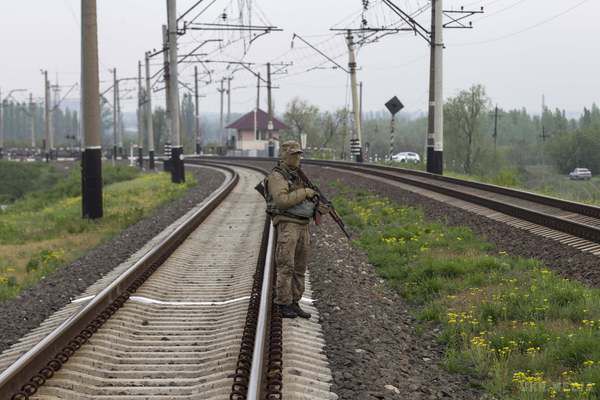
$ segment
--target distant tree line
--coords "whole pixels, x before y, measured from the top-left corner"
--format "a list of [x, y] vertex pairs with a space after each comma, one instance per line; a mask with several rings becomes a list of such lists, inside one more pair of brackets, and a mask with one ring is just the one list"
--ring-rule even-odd
[[[31, 141], [32, 120], [33, 120], [37, 147], [41, 147], [45, 132], [44, 115], [44, 108], [38, 104], [31, 108], [28, 103], [14, 102], [5, 102], [2, 106], [3, 117], [2, 120], [6, 145], [10, 145], [22, 147], [31, 147]], [[78, 136], [79, 122], [79, 117], [77, 112], [70, 109], [55, 108], [52, 112], [52, 124], [55, 134], [55, 145], [73, 145], [75, 144], [71, 138]]]
[[[446, 100], [444, 111], [444, 160], [446, 169], [460, 173], [489, 176], [509, 170], [519, 174], [532, 165], [553, 166], [559, 173], [565, 173], [576, 167], [586, 167], [600, 173], [600, 108], [594, 104], [589, 108], [584, 108], [582, 115], [579, 119], [567, 118], [565, 110], [545, 108], [542, 115], [532, 115], [525, 109], [496, 109], [482, 85], [476, 85]], [[348, 108], [341, 108], [333, 112], [320, 110], [317, 106], [295, 97], [287, 106], [283, 118], [290, 129], [283, 134], [283, 138], [299, 140], [302, 133], [307, 134], [308, 148], [328, 148], [337, 159], [349, 158], [349, 140], [351, 133], [351, 121]], [[363, 117], [363, 144], [369, 144], [371, 157], [386, 159], [390, 151], [390, 129], [391, 117], [387, 111], [365, 113]], [[403, 116], [401, 112], [397, 118], [392, 152], [411, 151], [424, 155], [427, 126], [427, 115], [410, 118]]]
[[[557, 172], [565, 173], [576, 167], [586, 167], [600, 174], [600, 108], [595, 104], [585, 108], [578, 119], [568, 118], [564, 110], [545, 108], [541, 116], [531, 114], [525, 109], [505, 109], [498, 106], [496, 127], [496, 107], [482, 85], [475, 85], [446, 100], [445, 108], [444, 133], [444, 159], [446, 170], [488, 177], [508, 170], [520, 174], [529, 166], [541, 165], [552, 166]], [[291, 139], [299, 140], [306, 133], [310, 156], [345, 159], [350, 158], [349, 143], [352, 127], [350, 111], [346, 106], [329, 112], [300, 98], [296, 98], [288, 103], [281, 117], [290, 128], [282, 134], [282, 140]], [[31, 118], [35, 120], [36, 142], [40, 148], [44, 134], [43, 107], [38, 105], [31, 109], [27, 103], [7, 102], [3, 105], [3, 122], [6, 145], [30, 146]], [[411, 151], [424, 155], [427, 126], [427, 115], [406, 116], [401, 112], [397, 117], [392, 152]], [[363, 113], [363, 145], [369, 144], [371, 158], [386, 159], [390, 151], [390, 114], [386, 111]], [[74, 144], [69, 138], [78, 134], [79, 117], [77, 112], [58, 108], [52, 112], [56, 147]], [[182, 96], [181, 115], [182, 142], [187, 153], [195, 149], [195, 122], [193, 97], [187, 93]], [[153, 112], [155, 149], [160, 154], [167, 139], [167, 125], [165, 109], [159, 105]], [[218, 118], [207, 118], [201, 115], [200, 129], [204, 144], [222, 144]], [[102, 104], [102, 135], [104, 148], [113, 148], [113, 111], [107, 101]], [[137, 143], [137, 132], [128, 132], [124, 138], [124, 144]], [[241, 115], [233, 114], [232, 121]], [[147, 137], [143, 146], [147, 149]]]

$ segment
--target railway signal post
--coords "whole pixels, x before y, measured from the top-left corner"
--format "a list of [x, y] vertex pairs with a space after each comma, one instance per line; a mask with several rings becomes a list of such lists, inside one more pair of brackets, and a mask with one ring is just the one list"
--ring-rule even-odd
[[392, 116], [391, 119], [390, 145], [389, 155], [389, 159], [392, 160], [394, 149], [394, 142], [395, 120], [395, 115], [405, 107], [400, 100], [395, 96], [384, 105], [388, 109]]
[[96, 0], [81, 0], [82, 22], [82, 47], [81, 70], [82, 99], [81, 110], [82, 115], [81, 122], [85, 148], [82, 154], [82, 218], [97, 219], [103, 217], [101, 153], [101, 144], [100, 125], [101, 127], [98, 56]]

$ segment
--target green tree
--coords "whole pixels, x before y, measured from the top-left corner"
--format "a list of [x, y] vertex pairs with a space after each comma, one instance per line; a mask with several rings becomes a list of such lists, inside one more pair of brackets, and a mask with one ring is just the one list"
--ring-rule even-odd
[[485, 89], [482, 85], [475, 85], [469, 89], [460, 92], [456, 97], [449, 99], [445, 106], [445, 127], [444, 132], [446, 139], [446, 161], [458, 166], [464, 172], [468, 174], [473, 173], [475, 168], [483, 161], [486, 151], [490, 151], [490, 142], [483, 137], [482, 126], [485, 118], [487, 118], [490, 105], [490, 101], [486, 94]]
[[287, 105], [284, 115], [284, 122], [290, 127], [290, 131], [284, 132], [283, 137], [284, 140], [289, 139], [300, 141], [302, 132], [307, 134], [307, 146], [311, 147], [319, 145], [322, 138], [318, 127], [319, 115], [319, 108], [310, 104], [306, 101], [296, 97]]

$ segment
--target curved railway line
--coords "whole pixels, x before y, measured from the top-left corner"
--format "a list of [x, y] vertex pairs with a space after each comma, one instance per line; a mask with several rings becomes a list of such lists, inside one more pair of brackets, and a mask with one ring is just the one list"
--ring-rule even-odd
[[[306, 159], [303, 163], [310, 166], [319, 166], [372, 179], [446, 203], [489, 218], [565, 244], [584, 252], [600, 256], [600, 207], [583, 204], [524, 191], [477, 182], [436, 175], [420, 171], [372, 164], [361, 164], [339, 161], [330, 161]], [[218, 161], [242, 165], [258, 162], [261, 166], [274, 161], [270, 158], [252, 158], [218, 157]]]
[[[253, 188], [275, 160], [263, 158], [207, 158], [189, 160], [190, 167], [199, 164], [226, 171], [227, 179], [216, 192], [177, 221], [135, 254], [136, 261], [118, 267], [0, 356], [0, 398], [5, 399], [217, 399], [337, 399], [330, 389], [332, 380], [317, 312], [312, 303], [309, 280], [303, 303], [313, 315], [311, 320], [282, 320], [276, 311], [271, 312], [275, 274], [272, 263], [274, 231], [264, 212], [264, 201]], [[314, 160], [304, 160], [305, 164], [363, 177], [443, 202], [572, 246], [582, 251], [600, 255], [600, 208], [506, 188], [385, 166]]]
[[0, 398], [5, 399], [253, 399], [338, 398], [329, 391], [331, 375], [323, 349], [324, 344], [316, 311], [309, 296], [302, 300], [314, 316], [310, 321], [282, 321], [276, 310], [271, 312], [272, 299], [274, 231], [264, 212], [264, 201], [253, 188], [265, 174], [259, 169], [212, 165], [227, 171], [228, 178], [214, 194], [173, 224], [138, 253], [139, 258], [133, 265], [118, 267], [0, 356]]

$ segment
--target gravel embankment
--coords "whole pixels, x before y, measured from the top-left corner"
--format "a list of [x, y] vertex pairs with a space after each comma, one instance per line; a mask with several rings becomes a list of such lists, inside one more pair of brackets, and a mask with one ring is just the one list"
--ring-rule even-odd
[[439, 365], [445, 349], [436, 342], [437, 331], [419, 333], [415, 332], [416, 322], [404, 301], [378, 277], [374, 267], [368, 263], [366, 254], [351, 246], [335, 224], [329, 221], [313, 229], [312, 255], [309, 266], [311, 273], [311, 283], [321, 317], [321, 323], [326, 339], [326, 351], [329, 358], [334, 379], [333, 391], [344, 400], [399, 399], [423, 400], [436, 399], [478, 399], [482, 396], [464, 377], [448, 373]]
[[[310, 264], [312, 283], [320, 312], [335, 383], [334, 390], [343, 399], [474, 399], [485, 395], [472, 388], [466, 378], [448, 373], [439, 366], [444, 349], [435, 342], [436, 332], [415, 333], [415, 322], [402, 299], [379, 279], [373, 266], [368, 264], [366, 254], [349, 246], [334, 224], [328, 223], [313, 230], [312, 260]], [[421, 207], [428, 219], [439, 220], [454, 226], [468, 226], [479, 235], [495, 245], [497, 251], [505, 251], [511, 255], [538, 259], [563, 276], [581, 281], [591, 286], [600, 286], [600, 272], [597, 268], [598, 258], [552, 240], [530, 234], [526, 232], [403, 190], [348, 173], [307, 166], [305, 170], [311, 179], [320, 182], [324, 191], [333, 197], [334, 191], [327, 183], [339, 181], [348, 186], [385, 196], [401, 204]]]
[[225, 179], [223, 173], [210, 169], [194, 169], [187, 173], [194, 173], [199, 183], [183, 197], [159, 208], [150, 216], [123, 231], [116, 237], [96, 247], [77, 260], [47, 277], [34, 286], [26, 290], [18, 297], [0, 304], [0, 352], [5, 350], [32, 329], [36, 327], [50, 315], [61, 308], [107, 273], [126, 260], [146, 243], [217, 189]]
[[[427, 218], [431, 220], [438, 220], [452, 226], [468, 226], [481, 237], [495, 245], [497, 251], [504, 251], [513, 256], [538, 259], [547, 266], [566, 278], [577, 280], [589, 286], [600, 286], [600, 277], [599, 258], [589, 253], [584, 253], [574, 248], [550, 239], [531, 234], [526, 231], [444, 204], [416, 194], [351, 174], [347, 174], [317, 167], [307, 167], [309, 176], [321, 182], [330, 182], [339, 180], [347, 186], [366, 189], [373, 193], [385, 196], [401, 204], [414, 206], [422, 208]], [[323, 189], [327, 192], [333, 191], [327, 185], [323, 185]]]

